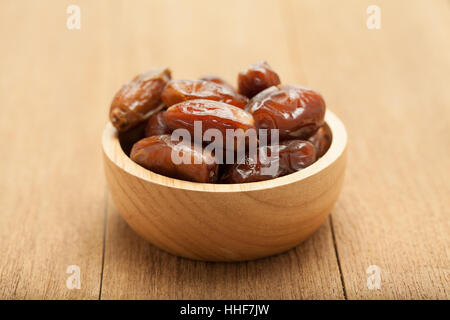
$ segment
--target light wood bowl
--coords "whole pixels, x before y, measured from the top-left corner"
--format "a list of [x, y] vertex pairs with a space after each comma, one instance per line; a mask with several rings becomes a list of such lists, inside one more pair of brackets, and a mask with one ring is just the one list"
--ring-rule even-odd
[[103, 134], [104, 167], [111, 196], [122, 216], [132, 229], [151, 243], [173, 254], [197, 260], [218, 261], [238, 261], [255, 259], [283, 252], [299, 244], [316, 231], [328, 216], [341, 190], [346, 164], [346, 154], [347, 136], [344, 125], [332, 112], [327, 111], [325, 120], [332, 133], [332, 143], [326, 154], [311, 166], [298, 172], [272, 180], [243, 184], [212, 184], [196, 183], [169, 178], [152, 172], [134, 163], [124, 152], [121, 146], [116, 129], [108, 122]]

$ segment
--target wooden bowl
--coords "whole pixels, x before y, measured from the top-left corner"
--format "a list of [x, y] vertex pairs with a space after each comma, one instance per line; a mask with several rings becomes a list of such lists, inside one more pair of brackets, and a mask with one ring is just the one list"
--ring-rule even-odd
[[104, 155], [104, 164], [107, 181], [112, 198], [125, 221], [141, 236], [153, 244], [173, 254], [197, 260], [216, 261], [238, 261], [255, 259], [283, 252], [299, 244], [316, 231], [328, 216], [341, 190], [346, 164], [347, 135], [343, 124], [332, 112], [327, 111], [325, 120], [332, 133], [332, 143], [326, 154], [315, 163], [307, 168], [286, 176], [266, 181], [234, 185], [196, 183], [169, 178], [152, 172], [134, 163], [122, 149], [116, 129], [109, 122], [104, 131], [102, 140]]

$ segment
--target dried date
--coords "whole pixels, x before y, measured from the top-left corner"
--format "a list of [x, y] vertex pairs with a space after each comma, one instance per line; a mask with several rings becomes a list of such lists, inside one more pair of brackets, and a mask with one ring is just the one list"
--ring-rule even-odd
[[315, 134], [311, 136], [308, 140], [309, 141], [315, 146], [317, 155], [318, 158], [323, 156], [327, 151], [329, 148], [331, 144], [332, 138], [331, 133], [328, 127], [324, 126], [323, 126], [319, 128]]
[[110, 119], [112, 124], [116, 127], [118, 131], [122, 132], [126, 131], [144, 121], [147, 120], [154, 110], [161, 107], [161, 94], [164, 88], [171, 78], [171, 73], [169, 69], [165, 68], [152, 71], [139, 75], [125, 85], [118, 91], [113, 99], [110, 109]]
[[212, 75], [207, 75], [199, 79], [201, 80], [210, 81], [215, 83], [226, 87], [233, 91], [236, 91], [234, 87], [229, 83], [220, 77], [216, 75], [214, 75], [210, 74]]
[[241, 94], [250, 98], [269, 87], [278, 85], [281, 83], [278, 74], [264, 61], [254, 64], [249, 66], [246, 70], [239, 73], [238, 78], [238, 92]]
[[291, 140], [280, 143], [279, 145], [259, 147], [256, 160], [252, 162], [249, 156], [245, 157], [245, 162], [240, 164], [239, 163], [227, 166], [225, 173], [221, 178], [221, 182], [226, 183], [244, 183], [262, 181], [272, 179], [298, 171], [309, 166], [317, 160], [315, 148], [310, 142], [302, 140]]
[[210, 81], [200, 80], [172, 80], [167, 85], [162, 93], [162, 101], [169, 107], [175, 104], [185, 101], [197, 99], [204, 99], [222, 102], [241, 108], [243, 108], [247, 105], [248, 101], [247, 97], [241, 95], [227, 87]]
[[[171, 135], [160, 135], [142, 139], [134, 144], [131, 151], [130, 158], [137, 163], [147, 169], [159, 174], [178, 179], [197, 182], [210, 183], [217, 182], [219, 166], [215, 161], [214, 155], [203, 150], [199, 151], [191, 145], [180, 143], [175, 143], [171, 141]], [[185, 158], [190, 161], [179, 163], [174, 160], [174, 153], [180, 158]]]
[[259, 129], [278, 129], [280, 140], [293, 139], [306, 139], [316, 132], [319, 127], [323, 125], [326, 108], [325, 102], [320, 94], [313, 90], [297, 86], [289, 85], [271, 87], [261, 92], [252, 99], [246, 108], [254, 117], [256, 127]]
[[209, 100], [200, 99], [198, 100], [191, 100], [179, 103], [169, 107], [165, 114], [165, 118], [167, 125], [171, 130], [180, 129], [187, 129], [193, 138], [194, 134], [194, 128], [195, 122], [201, 123], [201, 128], [202, 138], [206, 130], [211, 129], [217, 129], [222, 134], [224, 146], [226, 142], [226, 129], [232, 129], [234, 133], [237, 129], [242, 129], [244, 133], [249, 129], [255, 129], [253, 117], [249, 113], [242, 109], [220, 102]]
[[162, 111], [156, 114], [155, 114], [148, 119], [145, 130], [145, 137], [148, 137], [158, 135], [169, 134], [170, 130], [167, 125], [165, 119], [165, 112], [167, 111]]

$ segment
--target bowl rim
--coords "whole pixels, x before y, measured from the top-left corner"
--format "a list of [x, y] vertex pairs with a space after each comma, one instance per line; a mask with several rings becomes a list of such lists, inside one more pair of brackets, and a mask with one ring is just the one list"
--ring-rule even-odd
[[306, 179], [320, 172], [331, 165], [344, 153], [347, 143], [347, 133], [345, 127], [341, 121], [334, 113], [327, 109], [325, 117], [325, 121], [332, 133], [332, 142], [327, 152], [318, 160], [310, 166], [297, 172], [284, 176], [269, 180], [238, 184], [222, 184], [202, 183], [186, 181], [167, 177], [153, 172], [133, 162], [124, 152], [120, 144], [116, 128], [108, 121], [102, 135], [102, 145], [104, 154], [118, 167], [127, 173], [139, 179], [152, 183], [172, 188], [194, 191], [213, 192], [231, 192], [254, 191], [283, 186]]

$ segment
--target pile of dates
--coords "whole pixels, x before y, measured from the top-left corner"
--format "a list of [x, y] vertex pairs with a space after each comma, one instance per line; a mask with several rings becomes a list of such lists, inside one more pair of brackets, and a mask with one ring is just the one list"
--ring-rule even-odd
[[129, 157], [136, 163], [154, 172], [171, 178], [204, 183], [243, 183], [267, 180], [293, 173], [309, 166], [325, 154], [331, 143], [331, 134], [324, 122], [326, 108], [324, 98], [317, 92], [307, 88], [291, 85], [282, 85], [278, 74], [265, 62], [258, 62], [239, 73], [237, 89], [218, 76], [210, 75], [197, 80], [171, 80], [171, 70], [163, 68], [139, 75], [123, 86], [114, 97], [110, 110], [110, 120], [120, 134], [130, 132], [138, 126], [145, 127], [142, 134], [134, 139]]

